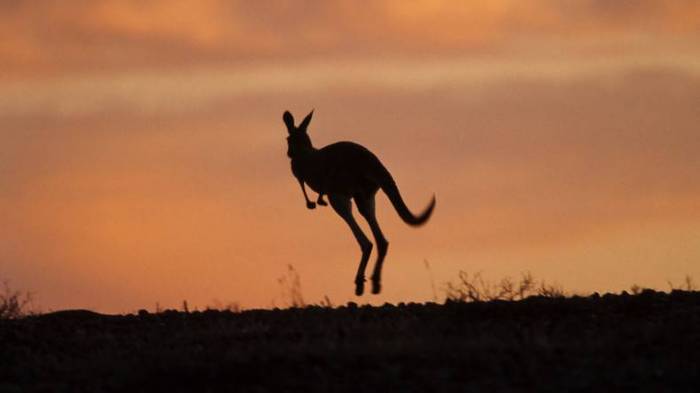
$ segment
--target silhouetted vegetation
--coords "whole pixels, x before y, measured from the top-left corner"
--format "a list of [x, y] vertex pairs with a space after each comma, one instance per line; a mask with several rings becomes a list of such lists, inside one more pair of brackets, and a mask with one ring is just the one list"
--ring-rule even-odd
[[671, 291], [676, 290], [694, 291], [697, 289], [693, 279], [690, 275], [686, 275], [682, 284], [680, 285], [675, 285], [673, 282], [669, 281], [668, 282], [669, 287]]
[[[657, 292], [643, 288], [637, 295], [621, 294], [562, 297], [547, 290], [539, 294], [541, 285], [527, 275], [517, 282], [504, 281], [477, 296], [480, 301], [389, 305], [379, 307], [359, 306], [353, 303], [335, 308], [312, 306], [275, 310], [252, 310], [237, 312], [225, 310], [185, 311], [165, 310], [156, 314], [141, 310], [137, 315], [109, 316], [83, 310], [71, 310], [0, 321], [0, 391], [38, 392], [109, 391], [161, 391], [182, 392], [223, 390], [246, 391], [354, 392], [521, 391], [554, 392], [577, 391], [695, 392], [700, 381], [700, 293], [692, 291]], [[466, 282], [480, 290], [481, 281], [469, 275]], [[487, 297], [513, 299], [485, 301]], [[464, 298], [478, 298], [473, 291]], [[527, 297], [528, 290], [537, 294]]]
[[[287, 270], [285, 274], [277, 279], [278, 284], [281, 292], [281, 296], [282, 300], [287, 302], [287, 304], [281, 306], [287, 306], [293, 308], [298, 308], [306, 306], [303, 296], [301, 286], [301, 280], [297, 271], [292, 264], [287, 265]], [[328, 305], [330, 305], [330, 301], [327, 297], [323, 300], [328, 300]]]
[[480, 272], [475, 273], [470, 275], [468, 272], [460, 271], [456, 282], [448, 282], [446, 286], [446, 297], [448, 301], [473, 302], [500, 300], [505, 300], [509, 301], [518, 300], [522, 300], [531, 296], [539, 296], [555, 298], [560, 298], [565, 296], [565, 292], [561, 286], [556, 284], [549, 284], [542, 280], [536, 280], [530, 272], [523, 273], [518, 281], [515, 281], [509, 277], [505, 277], [496, 283], [489, 282], [483, 278]]
[[0, 293], [0, 319], [16, 319], [30, 314], [28, 309], [32, 302], [32, 293], [20, 291], [11, 288], [9, 282], [5, 281], [2, 286], [2, 289]]

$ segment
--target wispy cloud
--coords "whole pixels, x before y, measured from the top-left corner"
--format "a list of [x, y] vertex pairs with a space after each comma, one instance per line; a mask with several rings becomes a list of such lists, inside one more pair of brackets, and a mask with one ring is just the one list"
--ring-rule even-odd
[[565, 57], [526, 59], [517, 56], [492, 58], [454, 58], [439, 60], [390, 60], [320, 61], [232, 67], [202, 68], [179, 70], [100, 73], [0, 82], [0, 116], [12, 117], [37, 116], [89, 116], [113, 112], [152, 115], [205, 111], [223, 101], [235, 97], [305, 92], [315, 94], [331, 89], [345, 89], [349, 88], [401, 90], [407, 92], [417, 92], [450, 86], [457, 88], [482, 88], [510, 81], [539, 80], [558, 82], [590, 77], [594, 75], [609, 77], [632, 70], [672, 70], [693, 75], [700, 73], [700, 56], [660, 50], [654, 54], [619, 56], [615, 58], [574, 56]]
[[6, 73], [23, 75], [135, 68], [286, 60], [293, 61], [307, 58], [379, 56], [425, 56], [508, 52], [518, 47], [518, 43], [558, 37], [565, 40], [621, 48], [616, 44], [640, 37], [666, 37], [670, 41], [697, 36], [700, 32], [696, 22], [700, 17], [700, 5], [690, 0], [667, 2], [648, 1], [624, 2], [587, 1], [575, 2], [546, 1], [526, 2], [503, 0], [484, 2], [419, 1], [408, 2], [388, 0], [359, 4], [351, 1], [286, 1], [256, 2], [213, 0], [198, 1], [100, 1], [44, 2], [16, 1], [3, 3], [0, 15], [0, 31], [5, 41], [0, 52], [0, 61]]

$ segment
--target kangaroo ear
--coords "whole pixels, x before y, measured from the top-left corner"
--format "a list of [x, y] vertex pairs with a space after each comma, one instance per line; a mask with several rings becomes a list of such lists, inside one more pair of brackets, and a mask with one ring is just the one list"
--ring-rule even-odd
[[314, 110], [312, 110], [303, 120], [300, 124], [298, 128], [303, 131], [305, 132], [312, 118]]
[[286, 125], [290, 134], [292, 132], [295, 130], [294, 121], [293, 115], [288, 111], [285, 111], [283, 115], [283, 120]]

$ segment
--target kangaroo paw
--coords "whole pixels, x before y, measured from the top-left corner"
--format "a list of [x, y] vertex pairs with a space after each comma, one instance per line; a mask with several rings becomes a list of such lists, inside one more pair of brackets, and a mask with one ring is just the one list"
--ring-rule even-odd
[[327, 206], [327, 202], [326, 201], [322, 199], [318, 199], [317, 202], [318, 205], [323, 206]]
[[310, 201], [308, 202], [307, 203], [307, 208], [310, 209], [315, 209], [316, 205], [316, 203]]

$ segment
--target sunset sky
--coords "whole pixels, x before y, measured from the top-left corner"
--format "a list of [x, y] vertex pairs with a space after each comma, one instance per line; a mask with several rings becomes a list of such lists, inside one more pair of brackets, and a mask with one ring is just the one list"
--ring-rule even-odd
[[[527, 272], [577, 293], [619, 291], [634, 284], [663, 289], [689, 275], [700, 280], [700, 2], [692, 0], [470, 1], [336, 1], [122, 0], [24, 1], [0, 2], [0, 280], [33, 293], [40, 309], [88, 308], [104, 312], [131, 312], [141, 308], [218, 305], [236, 302], [245, 308], [283, 306], [288, 302], [278, 281], [292, 264], [299, 273], [304, 299], [312, 304], [328, 296], [334, 304], [432, 301], [431, 274], [442, 300], [444, 284], [463, 270], [494, 280]], [[347, 227], [330, 208], [308, 209], [289, 167], [282, 114], [288, 108], [299, 119], [315, 107], [309, 132], [317, 148], [339, 140], [353, 140], [373, 150], [391, 171], [409, 207], [419, 212], [435, 193], [437, 208], [428, 224], [415, 230], [403, 224], [383, 194], [377, 198], [378, 220], [390, 242], [381, 295], [355, 298], [353, 280], [361, 252]]]

